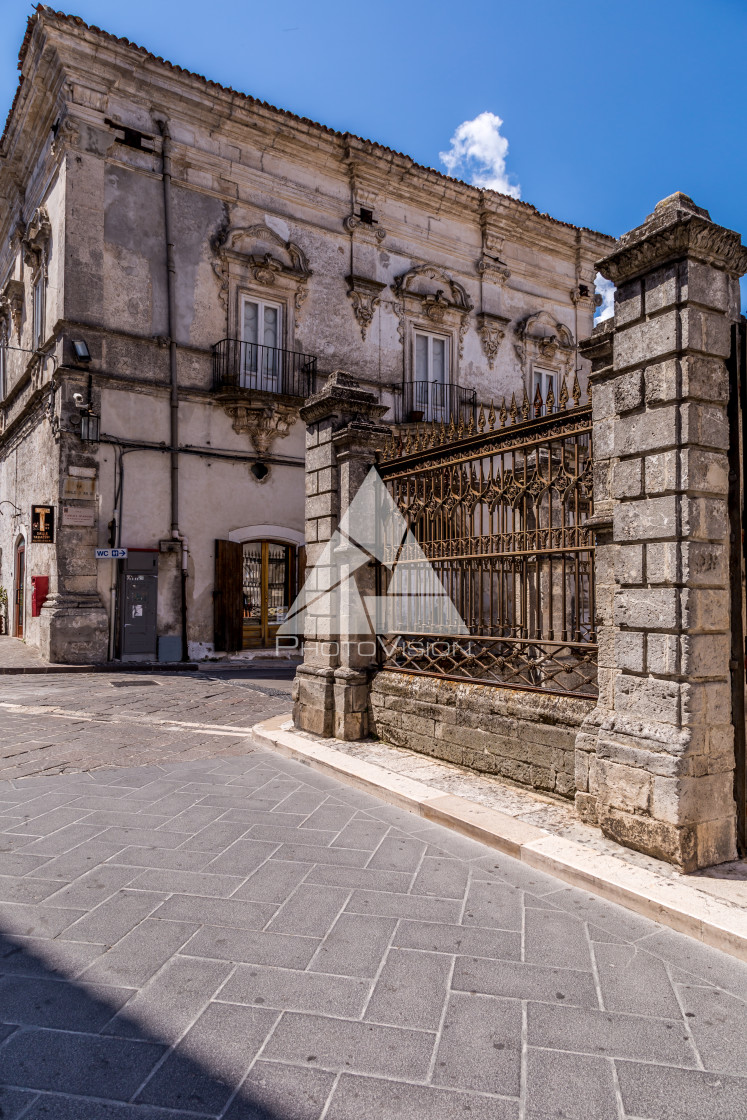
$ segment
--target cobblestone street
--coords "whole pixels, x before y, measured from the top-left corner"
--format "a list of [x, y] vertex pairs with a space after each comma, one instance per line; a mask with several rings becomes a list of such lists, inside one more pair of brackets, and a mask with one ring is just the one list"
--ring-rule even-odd
[[0, 1009], [0, 1114], [4, 1120], [176, 1120], [180, 1117], [281, 1120], [445, 1120], [464, 1115], [476, 1120], [742, 1120], [747, 1112], [746, 965], [320, 774], [250, 744], [246, 730], [260, 719], [289, 710], [288, 681], [265, 679], [257, 669], [237, 677], [75, 675], [0, 681], [4, 781], [0, 782]]

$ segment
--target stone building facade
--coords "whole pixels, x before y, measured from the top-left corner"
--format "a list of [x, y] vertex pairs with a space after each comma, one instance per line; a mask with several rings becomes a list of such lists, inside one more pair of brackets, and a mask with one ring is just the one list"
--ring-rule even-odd
[[[56, 661], [100, 662], [112, 657], [199, 657], [247, 643], [265, 645], [301, 577], [305, 540], [302, 403], [338, 367], [350, 370], [396, 420], [443, 418], [478, 401], [528, 394], [577, 371], [583, 381], [590, 364], [578, 355], [577, 340], [592, 331], [595, 260], [609, 250], [610, 238], [559, 222], [520, 201], [456, 181], [380, 145], [302, 119], [204, 79], [73, 18], [39, 7], [31, 18], [20, 56], [21, 81], [0, 145], [0, 582], [10, 593], [9, 627]], [[97, 548], [128, 548], [127, 560], [96, 559]]]

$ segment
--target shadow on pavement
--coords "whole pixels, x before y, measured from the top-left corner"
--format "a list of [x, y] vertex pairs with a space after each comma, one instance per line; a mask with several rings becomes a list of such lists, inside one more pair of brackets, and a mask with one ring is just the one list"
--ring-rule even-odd
[[[222, 1117], [226, 1120], [310, 1120], [320, 1114], [334, 1075], [261, 1061], [245, 1080], [246, 1073], [280, 1014], [278, 1010], [209, 1001], [181, 1040], [171, 1046], [131, 1014], [120, 1010], [138, 989], [72, 979], [87, 966], [82, 943], [33, 940], [34, 954], [23, 941], [0, 934], [0, 1118], [7, 1120], [83, 1120], [178, 1120]], [[168, 1030], [168, 1005], [163, 1011], [165, 1034]]]

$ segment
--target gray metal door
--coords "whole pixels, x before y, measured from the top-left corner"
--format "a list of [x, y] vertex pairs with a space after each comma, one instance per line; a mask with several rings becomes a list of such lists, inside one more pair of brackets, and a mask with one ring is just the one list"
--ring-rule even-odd
[[123, 563], [121, 587], [122, 591], [121, 606], [121, 660], [157, 659], [157, 598], [158, 554], [151, 552], [130, 552]]

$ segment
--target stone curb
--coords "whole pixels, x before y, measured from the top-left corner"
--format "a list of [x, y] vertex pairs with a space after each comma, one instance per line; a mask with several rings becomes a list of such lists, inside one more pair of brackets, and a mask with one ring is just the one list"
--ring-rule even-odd
[[622, 906], [747, 962], [747, 912], [700, 891], [681, 880], [671, 880], [594, 850], [578, 842], [550, 834], [545, 830], [459, 796], [436, 792], [433, 787], [340, 752], [322, 743], [282, 729], [290, 717], [286, 715], [264, 721], [253, 727], [253, 737], [284, 756], [298, 761], [391, 803], [482, 842], [534, 868]]

